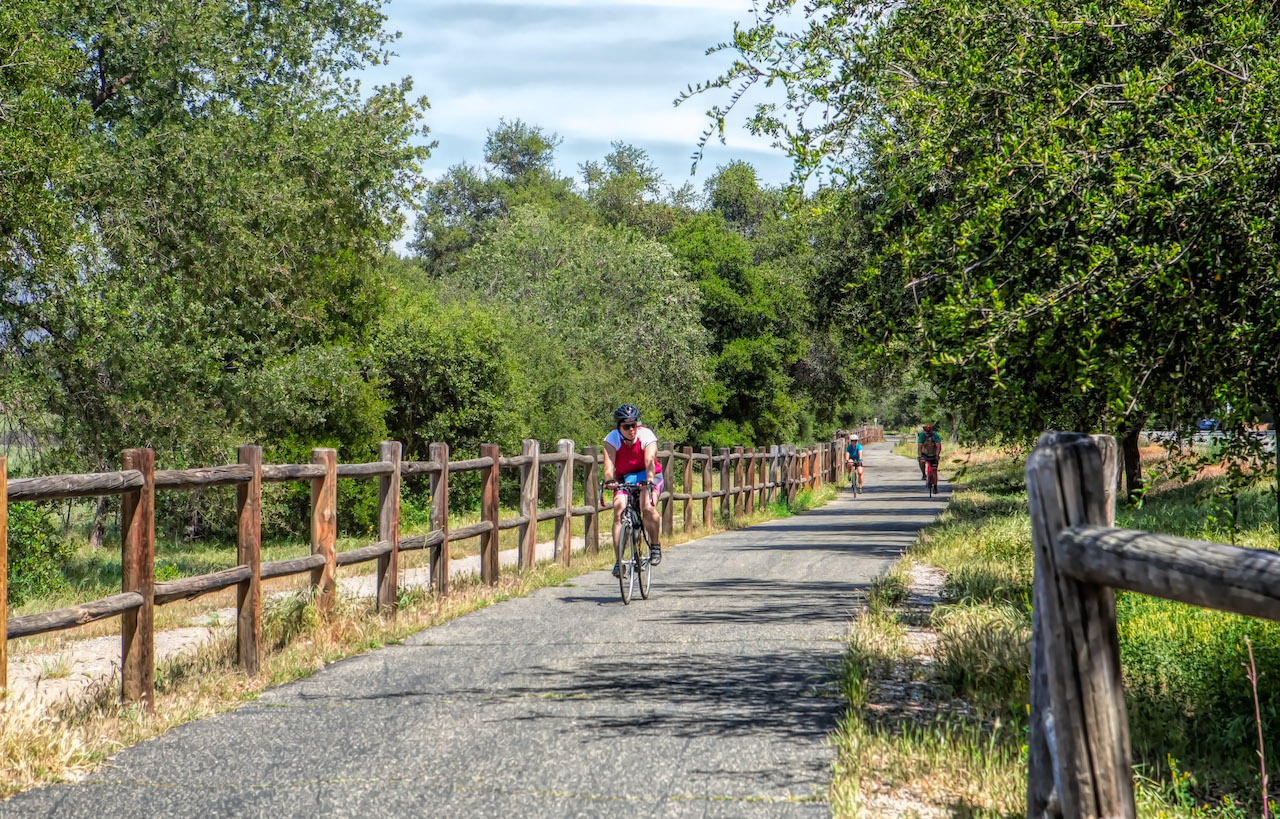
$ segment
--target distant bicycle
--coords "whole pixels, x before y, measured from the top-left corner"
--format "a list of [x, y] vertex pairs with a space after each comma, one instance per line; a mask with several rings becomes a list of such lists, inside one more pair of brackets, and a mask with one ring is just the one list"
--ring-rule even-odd
[[[643, 525], [640, 501], [640, 490], [649, 491], [656, 485], [648, 480], [625, 484], [626, 488], [638, 491], [627, 491], [627, 504], [623, 512], [619, 542], [615, 544], [615, 556], [619, 566], [618, 576], [622, 601], [626, 606], [632, 601], [637, 578], [642, 599], [648, 599], [651, 585], [650, 544]], [[614, 480], [603, 485], [605, 490], [617, 490], [622, 486]]]
[[930, 497], [938, 493], [938, 458], [924, 458], [927, 472], [926, 477], [926, 482]]
[[855, 499], [859, 493], [863, 492], [862, 480], [862, 476], [856, 468], [851, 469], [851, 490]]

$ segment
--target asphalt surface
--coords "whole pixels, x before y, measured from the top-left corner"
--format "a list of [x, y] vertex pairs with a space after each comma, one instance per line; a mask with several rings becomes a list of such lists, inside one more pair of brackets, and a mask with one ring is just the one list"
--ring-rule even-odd
[[418, 634], [406, 642], [333, 664], [307, 679], [271, 689], [258, 700], [229, 713], [173, 729], [163, 736], [123, 751], [82, 782], [36, 789], [0, 803], [0, 816], [262, 816], [341, 815], [748, 817], [825, 816], [833, 751], [826, 740], [843, 711], [832, 682], [851, 611], [871, 580], [883, 572], [944, 505], [947, 495], [928, 499], [916, 465], [880, 444], [867, 448], [867, 492], [853, 500], [847, 492], [822, 509], [664, 550], [664, 562], [654, 570], [652, 598], [622, 606], [616, 579], [602, 571], [476, 612]]

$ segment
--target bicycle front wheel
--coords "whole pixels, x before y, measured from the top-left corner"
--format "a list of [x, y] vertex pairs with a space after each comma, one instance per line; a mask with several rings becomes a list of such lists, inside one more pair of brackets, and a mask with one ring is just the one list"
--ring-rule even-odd
[[618, 549], [620, 592], [624, 605], [628, 605], [632, 601], [636, 572], [635, 550], [633, 543], [635, 535], [634, 528], [630, 519], [624, 519], [621, 530], [620, 545]]
[[637, 527], [633, 530], [635, 541], [633, 547], [633, 552], [635, 556], [640, 590], [642, 599], [648, 599], [651, 585], [651, 572], [650, 553], [647, 535], [642, 527]]

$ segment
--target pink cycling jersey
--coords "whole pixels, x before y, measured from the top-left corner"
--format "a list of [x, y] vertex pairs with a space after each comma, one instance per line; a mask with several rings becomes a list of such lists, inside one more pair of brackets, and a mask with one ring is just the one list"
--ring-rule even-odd
[[[649, 444], [657, 441], [656, 435], [648, 428], [642, 425], [638, 427], [634, 442], [628, 444], [616, 428], [603, 441], [615, 449], [614, 463], [616, 476], [620, 479], [625, 475], [645, 471], [644, 449]], [[655, 462], [655, 475], [661, 474], [661, 466]]]

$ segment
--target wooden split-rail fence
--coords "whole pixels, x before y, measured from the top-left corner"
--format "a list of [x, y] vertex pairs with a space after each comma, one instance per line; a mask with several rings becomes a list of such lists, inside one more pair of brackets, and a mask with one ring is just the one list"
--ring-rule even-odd
[[1280, 621], [1280, 553], [1113, 527], [1118, 458], [1115, 438], [1074, 433], [1045, 433], [1027, 462], [1026, 475], [1034, 548], [1033, 613], [1027, 815], [1033, 819], [1044, 817], [1135, 817], [1132, 759], [1119, 656], [1114, 589], [1123, 589], [1203, 607]]
[[[578, 450], [573, 440], [561, 439], [555, 452], [541, 452], [537, 440], [524, 440], [520, 456], [502, 457], [496, 444], [481, 445], [479, 457], [452, 461], [448, 444], [432, 443], [427, 461], [402, 461], [400, 442], [382, 441], [378, 462], [338, 464], [335, 449], [314, 448], [310, 464], [263, 465], [260, 446], [241, 446], [236, 465], [157, 471], [152, 449], [125, 449], [120, 472], [8, 479], [5, 457], [0, 456], [0, 603], [6, 599], [7, 503], [121, 495], [121, 593], [67, 608], [10, 618], [0, 604], [0, 692], [7, 688], [7, 640], [71, 628], [109, 617], [122, 617], [122, 700], [151, 706], [154, 692], [154, 607], [234, 587], [237, 591], [237, 663], [247, 674], [257, 673], [261, 660], [261, 581], [306, 573], [319, 611], [330, 613], [336, 601], [337, 568], [376, 560], [376, 607], [393, 614], [398, 594], [398, 555], [413, 550], [429, 550], [430, 580], [437, 594], [449, 593], [449, 543], [478, 537], [481, 581], [492, 586], [499, 577], [498, 532], [516, 527], [520, 569], [534, 566], [538, 522], [554, 520], [555, 558], [569, 566], [572, 518], [584, 517], [585, 550], [593, 554], [599, 550], [600, 479], [603, 457], [596, 446]], [[720, 448], [719, 453], [663, 443], [658, 454], [668, 485], [659, 498], [662, 534], [673, 533], [675, 503], [683, 502], [683, 532], [694, 529], [693, 501], [701, 501], [699, 525], [711, 527], [714, 501], [719, 501], [721, 520], [731, 520], [781, 498], [791, 503], [801, 490], [839, 479], [844, 473], [844, 438], [826, 444]], [[156, 491], [185, 491], [235, 485], [237, 493], [237, 567], [169, 581], [154, 580], [154, 507]], [[263, 483], [309, 481], [311, 485], [311, 554], [302, 558], [261, 562], [261, 493]], [[335, 552], [337, 528], [336, 488], [339, 479], [378, 479], [378, 541], [346, 552]], [[429, 475], [432, 528], [427, 534], [399, 536], [400, 481], [404, 477]], [[449, 526], [449, 475], [471, 471], [481, 472], [480, 522], [453, 529]], [[519, 515], [504, 519], [499, 516], [499, 470], [519, 470]], [[539, 510], [539, 476], [544, 465], [556, 468], [554, 507]], [[582, 467], [583, 506], [573, 506], [577, 468]], [[857, 430], [865, 441], [880, 440], [879, 427]], [[682, 463], [682, 492], [675, 492], [675, 462]], [[703, 491], [693, 492], [695, 468], [700, 472]], [[712, 488], [718, 471], [719, 489]]]

